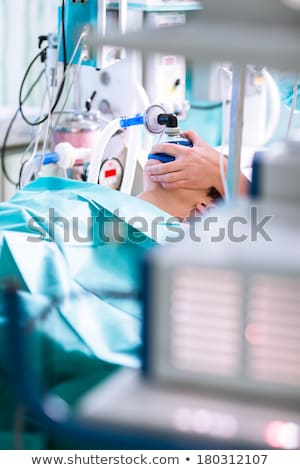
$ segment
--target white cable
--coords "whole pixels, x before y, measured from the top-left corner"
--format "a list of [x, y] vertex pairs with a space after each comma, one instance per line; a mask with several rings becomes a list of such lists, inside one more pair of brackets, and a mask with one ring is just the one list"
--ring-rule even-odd
[[[26, 166], [30, 168], [34, 168], [34, 164], [35, 156], [37, 152], [40, 140], [42, 128], [43, 128], [45, 123], [40, 123], [37, 127], [37, 132], [33, 134], [31, 141], [26, 149], [23, 153], [21, 159], [21, 164], [23, 169], [19, 179], [19, 183], [20, 189], [30, 181], [30, 177], [29, 179], [24, 178], [24, 170]], [[46, 100], [48, 94], [48, 90], [46, 88], [42, 102], [41, 113], [36, 117], [36, 121], [39, 121], [44, 114], [44, 108]], [[33, 146], [33, 151], [31, 152], [31, 156], [28, 160], [23, 168], [23, 164], [25, 160], [27, 153], [29, 153]], [[47, 81], [47, 76], [46, 79]]]
[[[44, 123], [42, 123], [37, 126], [32, 127], [33, 131], [31, 138], [31, 140], [29, 144], [23, 153], [21, 159], [21, 163], [23, 163], [26, 155], [29, 153], [32, 147], [34, 148], [33, 152], [31, 152], [33, 156], [37, 152], [41, 131]], [[48, 93], [47, 89], [42, 100], [42, 103], [41, 110], [39, 114], [35, 119], [35, 121], [38, 121], [43, 117], [44, 113], [44, 107]], [[37, 132], [34, 132], [36, 130], [37, 128]]]
[[221, 85], [222, 107], [222, 137], [221, 148], [219, 154], [219, 166], [222, 184], [223, 185], [225, 202], [229, 200], [229, 196], [226, 175], [225, 177], [224, 162], [224, 151], [226, 135], [227, 128], [226, 115], [226, 101], [224, 81], [224, 74], [225, 70], [222, 65], [221, 72]]
[[[76, 78], [77, 80], [80, 70], [79, 68], [86, 57], [85, 53], [82, 53], [78, 62], [75, 74], [73, 76], [67, 92], [66, 95], [64, 102], [57, 118], [54, 125], [52, 127], [52, 134], [54, 129], [56, 128], [63, 114], [66, 107], [67, 102], [75, 80]], [[51, 138], [51, 137], [52, 136], [48, 137]]]
[[[42, 167], [43, 161], [45, 155], [49, 132], [52, 121], [52, 115], [51, 110], [53, 105], [54, 99], [54, 91], [55, 87], [52, 87], [52, 91], [49, 109], [46, 129], [44, 137], [43, 147], [41, 157], [39, 160], [37, 173], [38, 175]], [[62, 80], [65, 80], [73, 63], [81, 42], [87, 35], [87, 30], [85, 29], [81, 34], [76, 44], [69, 62], [63, 74]], [[58, 56], [57, 58], [55, 66], [54, 78], [54, 82], [56, 81], [58, 65], [59, 61]], [[60, 39], [59, 42], [60, 44]]]
[[[48, 113], [48, 117], [44, 136], [42, 152], [38, 162], [37, 168], [34, 172], [35, 178], [40, 172], [42, 167], [43, 161], [46, 151], [48, 140], [49, 132], [52, 122], [52, 116], [51, 109], [52, 109], [55, 97], [54, 94], [55, 87], [53, 85], [50, 99]], [[73, 52], [69, 63], [65, 70], [63, 75], [62, 80], [66, 79], [70, 69], [72, 65], [82, 40], [87, 34], [86, 30], [81, 33]], [[33, 162], [38, 149], [38, 145], [40, 140], [40, 136], [42, 128], [42, 125], [40, 125], [34, 148], [31, 159], [28, 162], [28, 167]], [[54, 73], [54, 83], [56, 82], [58, 66], [59, 60], [57, 56]], [[61, 32], [60, 32], [58, 44], [58, 48], [60, 47], [61, 37]], [[23, 187], [29, 181], [23, 180], [21, 186]], [[47, 94], [49, 94], [49, 89], [47, 89]]]
[[[55, 97], [54, 98], [55, 83], [56, 83], [58, 67], [59, 59], [58, 55], [57, 55], [55, 63], [55, 65], [53, 77], [53, 84], [51, 92], [49, 98], [49, 106], [47, 115], [46, 128], [44, 136], [43, 146], [42, 150], [42, 154], [39, 160], [37, 169], [34, 174], [35, 176], [39, 174], [41, 170], [46, 149], [47, 139], [48, 134], [51, 122], [51, 110], [53, 106]], [[58, 50], [60, 50], [62, 39], [62, 25], [61, 25], [59, 34], [58, 43]], [[33, 154], [33, 158], [35, 158], [36, 153], [37, 149], [36, 145]]]
[[[45, 123], [42, 123], [38, 125], [38, 129], [37, 133], [35, 137], [35, 144], [34, 149], [32, 153], [32, 156], [34, 159], [37, 152], [39, 143], [40, 142], [41, 134], [43, 128]], [[48, 88], [43, 98], [41, 112], [41, 116], [43, 115], [43, 111], [47, 96], [49, 97], [48, 94]], [[50, 101], [49, 104], [50, 106]]]
[[286, 139], [290, 138], [289, 137], [292, 125], [292, 122], [294, 115], [296, 107], [298, 95], [298, 87], [299, 83], [298, 72], [296, 72], [295, 77], [293, 92], [293, 96], [292, 105], [290, 111], [288, 125], [286, 135]]
[[22, 154], [21, 159], [21, 166], [26, 159], [26, 155], [31, 152], [32, 153], [31, 151], [35, 144], [35, 136], [33, 136], [30, 142], [27, 147]]
[[[49, 105], [48, 117], [47, 119], [46, 128], [44, 136], [43, 145], [41, 156], [38, 163], [38, 168], [36, 174], [38, 176], [40, 172], [42, 167], [44, 158], [46, 151], [47, 144], [49, 132], [52, 122], [52, 114], [51, 110], [55, 99], [54, 92], [55, 87], [52, 87], [52, 92]], [[56, 78], [57, 69], [55, 69], [55, 75], [54, 75]]]
[[[36, 166], [35, 157], [37, 153], [40, 141], [42, 130], [45, 124], [45, 121], [37, 126], [37, 132], [33, 135], [32, 139], [27, 148], [23, 154], [21, 160], [22, 167], [22, 171], [19, 180], [19, 185], [21, 189], [27, 184], [29, 183], [32, 177], [36, 172]], [[46, 100], [48, 93], [46, 89], [43, 99], [42, 103], [41, 114], [35, 120], [39, 120], [44, 114], [43, 110]], [[31, 153], [31, 157], [24, 163], [27, 154], [34, 145], [33, 151]]]

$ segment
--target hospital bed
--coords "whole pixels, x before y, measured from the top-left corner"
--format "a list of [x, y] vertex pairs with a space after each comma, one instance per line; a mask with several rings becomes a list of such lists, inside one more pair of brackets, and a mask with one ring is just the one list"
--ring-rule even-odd
[[[43, 382], [46, 390], [54, 391], [70, 405], [74, 404], [82, 393], [106, 377], [117, 368], [124, 366], [135, 368], [140, 367], [141, 331], [141, 282], [139, 267], [145, 252], [162, 243], [167, 233], [167, 227], [162, 221], [168, 215], [141, 200], [95, 184], [49, 177], [38, 179], [16, 194], [9, 202], [0, 204], [0, 283], [1, 287], [0, 320], [1, 375], [0, 380], [1, 409], [0, 432], [0, 445], [7, 446], [7, 433], [11, 435], [17, 402], [13, 397], [9, 379], [14, 372], [21, 383], [23, 378], [29, 387], [33, 384], [19, 362], [12, 364], [7, 354], [13, 344], [17, 346], [18, 341], [7, 342], [7, 320], [15, 313], [13, 307], [7, 307], [4, 297], [6, 286], [12, 286], [16, 289], [25, 344], [28, 351], [30, 365]], [[38, 421], [25, 412], [25, 431], [41, 430]], [[149, 222], [147, 234], [134, 227], [134, 218], [141, 217]], [[153, 232], [151, 222], [159, 217], [160, 221]], [[35, 446], [42, 442], [36, 439]]]

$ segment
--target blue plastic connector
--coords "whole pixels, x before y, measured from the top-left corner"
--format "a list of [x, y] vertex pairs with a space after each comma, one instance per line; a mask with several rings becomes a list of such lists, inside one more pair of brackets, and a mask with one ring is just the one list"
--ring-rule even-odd
[[[59, 159], [59, 155], [55, 152], [45, 153], [43, 160], [43, 165], [55, 164], [58, 163]], [[35, 158], [38, 160], [42, 158], [42, 154], [36, 154]]]
[[121, 128], [125, 128], [137, 125], [141, 125], [144, 124], [144, 117], [142, 114], [138, 114], [135, 116], [130, 118], [126, 118], [126, 117], [120, 119], [120, 126]]

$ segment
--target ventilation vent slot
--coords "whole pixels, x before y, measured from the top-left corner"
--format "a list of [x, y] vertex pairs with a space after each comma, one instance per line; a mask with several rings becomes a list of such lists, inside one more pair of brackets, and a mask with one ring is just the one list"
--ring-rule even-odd
[[194, 267], [177, 269], [172, 275], [172, 283], [170, 305], [170, 356], [173, 367], [187, 372], [202, 373], [225, 376], [232, 376], [238, 374], [240, 366], [242, 304], [243, 285], [241, 276], [236, 273], [219, 270], [213, 270]]
[[258, 381], [300, 387], [300, 280], [262, 276], [256, 276], [251, 278], [249, 285], [247, 325], [245, 333], [248, 344], [248, 357], [249, 377]]

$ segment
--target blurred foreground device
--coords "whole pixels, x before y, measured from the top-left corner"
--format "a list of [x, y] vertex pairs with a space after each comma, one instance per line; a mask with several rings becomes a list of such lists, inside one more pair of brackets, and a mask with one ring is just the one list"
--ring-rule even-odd
[[205, 219], [197, 222], [202, 241], [185, 240], [152, 250], [146, 261], [144, 342], [143, 373], [123, 370], [111, 378], [107, 383], [91, 392], [81, 403], [80, 412], [84, 419], [94, 422], [106, 422], [130, 429], [147, 430], [179, 438], [183, 449], [195, 440], [199, 448], [257, 449], [261, 448], [300, 449], [300, 253], [299, 246], [300, 220], [300, 143], [291, 141], [279, 143], [254, 159], [251, 198], [237, 201], [208, 214]]

